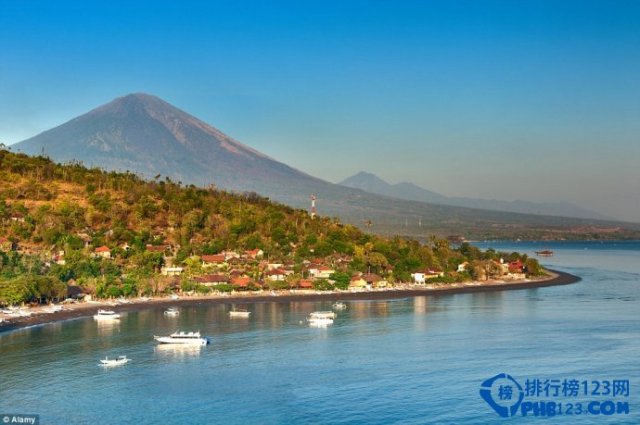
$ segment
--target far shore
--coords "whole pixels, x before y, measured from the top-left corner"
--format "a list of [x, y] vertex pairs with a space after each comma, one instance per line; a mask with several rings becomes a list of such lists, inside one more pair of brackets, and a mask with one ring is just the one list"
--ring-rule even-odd
[[378, 300], [404, 298], [422, 296], [431, 296], [511, 290], [527, 289], [576, 283], [582, 279], [568, 273], [547, 269], [548, 276], [537, 279], [514, 281], [498, 281], [472, 282], [438, 285], [426, 285], [406, 284], [392, 288], [361, 291], [318, 291], [300, 290], [245, 292], [238, 292], [226, 295], [182, 296], [178, 299], [167, 297], [154, 297], [144, 301], [138, 298], [129, 299], [126, 303], [116, 303], [106, 300], [65, 304], [62, 311], [51, 313], [45, 312], [46, 306], [30, 308], [31, 316], [19, 317], [8, 317], [0, 313], [0, 318], [4, 319], [0, 326], [0, 332], [4, 332], [37, 325], [78, 318], [94, 316], [100, 308], [121, 312], [131, 312], [149, 309], [164, 309], [168, 307], [180, 307], [222, 304], [309, 301], [333, 301]]

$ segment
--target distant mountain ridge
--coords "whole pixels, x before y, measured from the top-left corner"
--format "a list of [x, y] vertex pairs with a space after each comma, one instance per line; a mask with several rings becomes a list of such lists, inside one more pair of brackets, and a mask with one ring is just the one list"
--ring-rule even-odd
[[559, 216], [604, 220], [612, 219], [596, 212], [568, 202], [533, 202], [521, 200], [510, 201], [460, 197], [450, 197], [431, 191], [409, 182], [403, 182], [395, 184], [391, 184], [371, 173], [362, 171], [338, 183], [345, 186], [364, 190], [368, 192], [401, 199], [461, 207], [529, 214]]
[[44, 154], [57, 162], [77, 160], [87, 165], [117, 171], [131, 171], [149, 179], [169, 177], [174, 181], [199, 186], [214, 185], [222, 189], [240, 192], [256, 192], [273, 200], [298, 208], [309, 209], [311, 195], [316, 193], [319, 214], [338, 217], [343, 221], [361, 226], [369, 222], [370, 231], [385, 234], [401, 234], [422, 237], [429, 234], [446, 235], [464, 235], [468, 238], [515, 238], [528, 239], [576, 237], [583, 234], [602, 234], [606, 237], [627, 237], [626, 227], [621, 227], [621, 223], [501, 212], [466, 208], [394, 198], [328, 182], [305, 173], [269, 157], [233, 139], [212, 126], [152, 95], [138, 93], [123, 96], [78, 117], [24, 141], [11, 146], [11, 150], [34, 155]]

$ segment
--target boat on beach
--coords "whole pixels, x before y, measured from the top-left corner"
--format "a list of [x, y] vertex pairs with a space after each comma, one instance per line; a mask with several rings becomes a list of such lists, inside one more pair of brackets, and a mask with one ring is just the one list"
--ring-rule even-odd
[[180, 312], [179, 311], [177, 308], [173, 307], [171, 307], [164, 311], [164, 315], [173, 317], [178, 316]]
[[197, 345], [205, 345], [209, 344], [209, 339], [206, 337], [202, 337], [199, 331], [193, 332], [187, 332], [182, 331], [178, 332], [175, 332], [168, 336], [154, 336], [154, 340], [158, 341], [159, 343], [166, 344], [174, 344]]
[[123, 365], [129, 362], [131, 360], [125, 356], [119, 356], [115, 359], [109, 359], [107, 356], [105, 359], [101, 359], [100, 362], [100, 366], [116, 366]]
[[100, 309], [93, 317], [97, 320], [119, 320], [121, 316], [120, 314], [115, 312], [111, 310], [104, 310]]
[[47, 307], [42, 310], [45, 313], [54, 313], [58, 312], [63, 311], [63, 307], [59, 305], [52, 305], [48, 307]]
[[229, 316], [232, 318], [249, 318], [251, 313], [250, 311], [243, 309], [235, 309], [229, 312]]

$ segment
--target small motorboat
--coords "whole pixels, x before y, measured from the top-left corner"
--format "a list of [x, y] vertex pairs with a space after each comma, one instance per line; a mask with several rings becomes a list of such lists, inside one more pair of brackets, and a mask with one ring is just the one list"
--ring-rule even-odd
[[333, 324], [334, 318], [337, 317], [336, 313], [332, 311], [320, 311], [316, 312], [311, 312], [307, 320], [310, 326], [317, 327], [326, 327], [329, 325]]
[[334, 303], [333, 302], [332, 308], [336, 310], [343, 310], [347, 309], [347, 305], [344, 302], [338, 301]]
[[125, 356], [119, 356], [115, 359], [109, 359], [107, 356], [105, 359], [101, 359], [100, 362], [100, 366], [118, 366], [123, 365], [129, 362], [131, 360]]
[[229, 312], [229, 316], [232, 318], [249, 318], [251, 313], [250, 311], [243, 309], [235, 309]]
[[333, 324], [333, 319], [327, 318], [310, 318], [309, 317], [308, 322], [311, 327], [326, 327]]
[[178, 316], [180, 312], [179, 311], [177, 308], [173, 307], [171, 307], [164, 311], [164, 315], [173, 317]]
[[535, 254], [539, 256], [546, 257], [550, 257], [554, 255], [554, 252], [551, 250], [548, 249], [540, 251], [535, 251]]
[[310, 313], [309, 318], [310, 319], [334, 319], [338, 316], [335, 312], [331, 311], [318, 311]]
[[115, 312], [111, 310], [104, 310], [100, 309], [93, 317], [97, 320], [117, 320], [121, 318], [120, 314]]
[[201, 336], [200, 332], [186, 332], [182, 331], [180, 332], [175, 332], [168, 336], [154, 336], [154, 339], [160, 343], [167, 344], [176, 344], [199, 345], [205, 345], [209, 344], [209, 338]]

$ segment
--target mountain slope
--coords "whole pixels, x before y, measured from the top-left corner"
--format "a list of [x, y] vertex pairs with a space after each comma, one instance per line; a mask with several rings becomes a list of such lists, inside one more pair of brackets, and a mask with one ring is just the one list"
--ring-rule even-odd
[[567, 202], [534, 202], [519, 200], [509, 201], [460, 197], [449, 197], [428, 190], [409, 182], [403, 182], [395, 184], [390, 184], [372, 173], [362, 171], [340, 182], [339, 184], [377, 194], [408, 200], [470, 208], [530, 214], [560, 216], [604, 220], [611, 219], [598, 213]]
[[344, 221], [360, 225], [370, 220], [374, 223], [370, 230], [374, 232], [422, 236], [432, 234], [459, 234], [471, 238], [514, 238], [529, 239], [573, 237], [584, 234], [626, 237], [626, 228], [620, 224], [583, 220], [508, 213], [456, 207], [391, 198], [327, 182], [304, 173], [277, 161], [238, 142], [211, 126], [154, 96], [143, 94], [133, 94], [122, 97], [59, 126], [12, 146], [12, 150], [34, 155], [43, 153], [58, 162], [80, 160], [86, 165], [119, 171], [129, 170], [151, 179], [159, 175], [187, 184], [206, 186], [213, 184], [224, 189], [236, 191], [253, 191], [294, 207], [308, 208], [310, 194], [318, 195], [319, 214], [340, 217]]
[[261, 180], [314, 179], [234, 140], [216, 129], [154, 96], [143, 94], [131, 94], [117, 99], [53, 129], [15, 145], [15, 149], [28, 154], [38, 154], [42, 152], [56, 160], [65, 161], [75, 159], [91, 165], [117, 170], [131, 170], [150, 177], [160, 174], [184, 182], [205, 185], [212, 183], [228, 189], [239, 190], [261, 190]]

